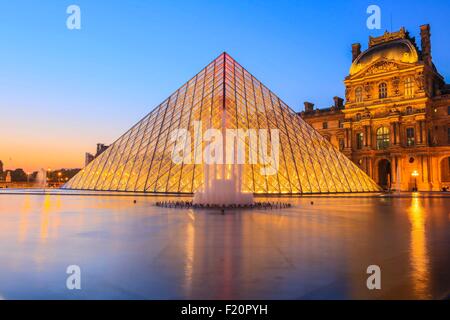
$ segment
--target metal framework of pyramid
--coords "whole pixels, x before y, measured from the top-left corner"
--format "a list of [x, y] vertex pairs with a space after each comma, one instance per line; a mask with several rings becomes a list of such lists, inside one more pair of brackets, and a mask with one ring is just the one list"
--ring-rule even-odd
[[62, 187], [66, 189], [97, 190], [158, 193], [193, 193], [203, 186], [203, 164], [173, 163], [171, 155], [174, 145], [169, 134], [177, 128], [185, 128], [192, 131], [194, 121], [202, 121], [204, 129], [221, 127], [223, 109], [228, 119], [227, 126], [244, 129], [278, 129], [280, 145], [278, 173], [273, 175], [262, 175], [260, 171], [262, 164], [244, 164], [241, 190], [258, 194], [296, 194], [366, 192], [379, 191], [379, 186], [351, 161], [341, 153], [274, 94], [227, 54], [223, 53], [136, 124]]

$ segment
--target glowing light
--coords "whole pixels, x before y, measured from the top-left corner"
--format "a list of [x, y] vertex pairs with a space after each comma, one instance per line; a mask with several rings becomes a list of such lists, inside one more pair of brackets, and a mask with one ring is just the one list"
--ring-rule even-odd
[[414, 291], [417, 297], [421, 299], [430, 298], [429, 285], [430, 278], [429, 273], [429, 261], [426, 243], [426, 231], [425, 227], [426, 223], [426, 216], [425, 211], [421, 204], [421, 199], [416, 197], [411, 200], [411, 206], [408, 214], [411, 225], [410, 260], [411, 260], [411, 273], [413, 281]]

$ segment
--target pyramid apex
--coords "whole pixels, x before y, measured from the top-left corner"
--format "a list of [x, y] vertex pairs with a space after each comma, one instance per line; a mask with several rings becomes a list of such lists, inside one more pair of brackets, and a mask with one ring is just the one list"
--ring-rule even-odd
[[222, 59], [224, 60], [235, 61], [235, 59], [231, 57], [229, 53], [225, 51], [224, 51], [214, 60], [222, 60]]
[[222, 56], [227, 57], [233, 60], [235, 60], [230, 56], [231, 55], [226, 52], [227, 51], [222, 51], [224, 52], [220, 55], [224, 55]]

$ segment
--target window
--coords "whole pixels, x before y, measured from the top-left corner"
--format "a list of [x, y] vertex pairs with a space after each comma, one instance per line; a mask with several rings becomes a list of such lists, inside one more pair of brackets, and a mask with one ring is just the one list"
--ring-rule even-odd
[[363, 145], [363, 141], [364, 137], [363, 133], [357, 133], [356, 136], [356, 145], [357, 149], [362, 149]]
[[409, 105], [406, 109], [406, 114], [410, 115], [411, 114], [413, 113], [413, 108], [410, 106]]
[[357, 121], [361, 120], [361, 114], [359, 113], [356, 114], [356, 119]]
[[363, 101], [363, 91], [362, 87], [357, 87], [355, 91], [355, 99], [356, 103], [364, 102]]
[[328, 122], [323, 122], [322, 125], [322, 129], [328, 129]]
[[377, 149], [380, 150], [387, 149], [389, 146], [389, 129], [386, 127], [382, 127], [378, 129], [376, 133]]
[[414, 95], [413, 82], [412, 78], [411, 77], [407, 77], [405, 80], [404, 84], [405, 92], [405, 97], [412, 97]]
[[448, 115], [450, 115], [450, 107], [449, 105], [447, 111]]
[[339, 125], [338, 123], [339, 128], [343, 128], [344, 126], [344, 121], [343, 120], [339, 120]]
[[407, 142], [407, 146], [414, 146], [415, 142], [415, 135], [414, 128], [407, 128], [406, 131]]
[[[340, 138], [342, 139], [339, 139], [339, 150], [341, 151], [343, 150], [345, 146], [345, 142], [344, 139]], [[449, 134], [450, 132], [450, 127], [449, 129]]]
[[380, 83], [379, 86], [379, 99], [383, 99], [387, 97], [387, 84], [385, 83]]

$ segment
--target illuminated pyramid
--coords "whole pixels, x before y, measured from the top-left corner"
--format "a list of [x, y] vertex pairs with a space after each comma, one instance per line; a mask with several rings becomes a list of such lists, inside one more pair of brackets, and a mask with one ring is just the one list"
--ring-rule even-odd
[[[210, 128], [222, 128], [222, 114], [226, 112], [227, 126], [231, 129], [279, 129], [279, 166], [277, 172], [271, 175], [262, 174], [264, 165], [250, 162], [243, 165], [242, 176], [242, 190], [259, 194], [299, 194], [379, 191], [379, 187], [360, 169], [303, 120], [280, 99], [227, 54], [223, 53], [129, 130], [62, 187], [66, 189], [99, 190], [162, 193], [192, 193], [200, 189], [203, 183], [203, 164], [194, 163], [175, 163], [171, 155], [177, 141], [172, 141], [171, 132], [179, 128], [184, 128], [193, 134], [194, 130], [194, 122], [201, 121], [203, 130]], [[245, 146], [249, 146], [248, 140], [244, 139]]]

